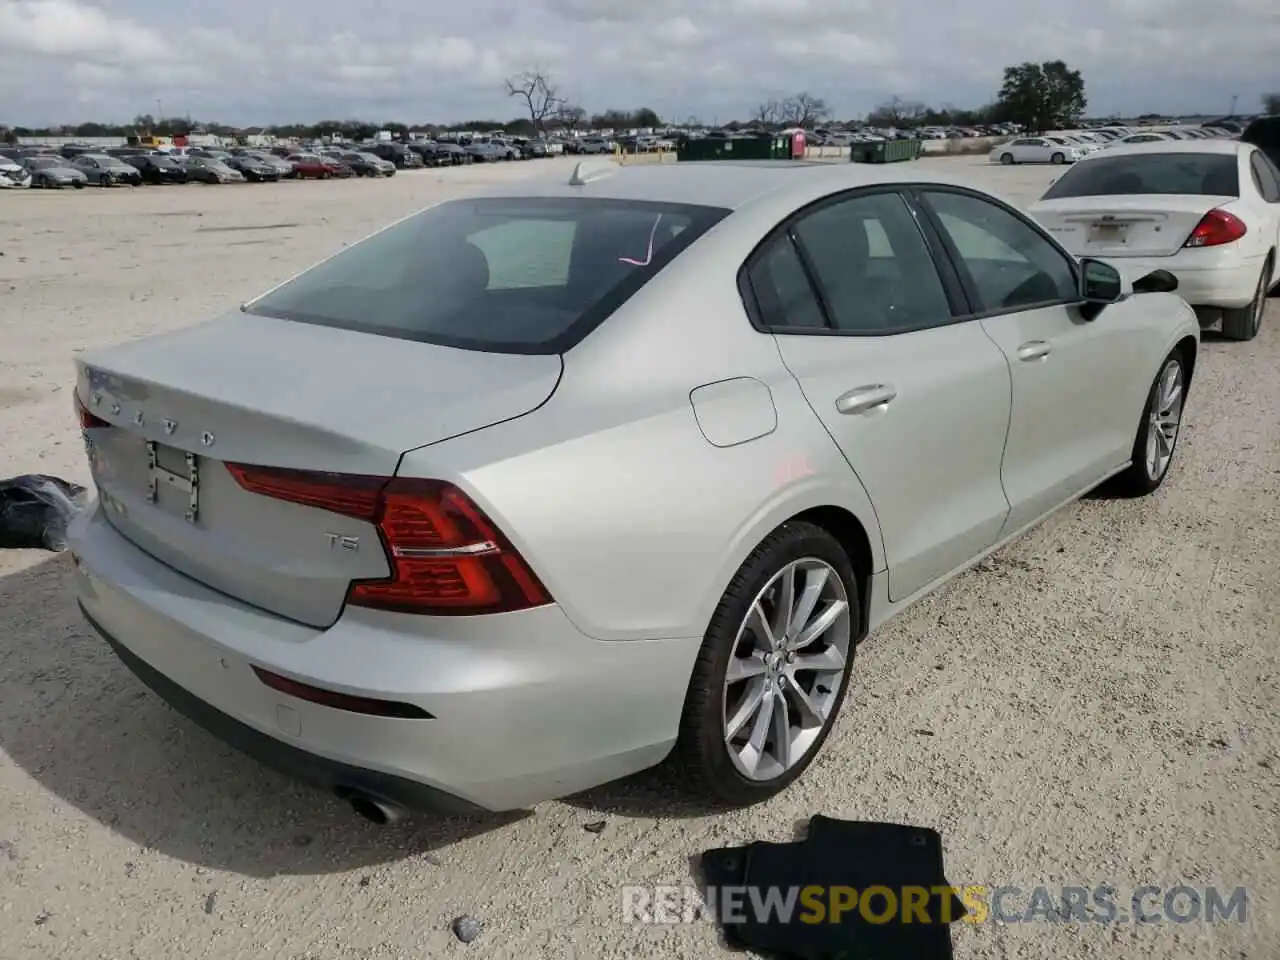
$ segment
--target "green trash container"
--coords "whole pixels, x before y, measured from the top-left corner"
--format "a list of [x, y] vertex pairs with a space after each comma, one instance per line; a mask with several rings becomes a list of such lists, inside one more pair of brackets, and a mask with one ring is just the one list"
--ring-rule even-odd
[[756, 137], [681, 139], [676, 146], [677, 161], [791, 159], [790, 137], [769, 135]]
[[893, 140], [853, 145], [850, 150], [850, 161], [857, 163], [873, 163], [878, 164], [919, 159], [922, 152], [922, 142], [916, 138], [909, 140]]
[[854, 163], [869, 163], [873, 162], [874, 149], [877, 144], [871, 143], [855, 143], [850, 146], [850, 161]]

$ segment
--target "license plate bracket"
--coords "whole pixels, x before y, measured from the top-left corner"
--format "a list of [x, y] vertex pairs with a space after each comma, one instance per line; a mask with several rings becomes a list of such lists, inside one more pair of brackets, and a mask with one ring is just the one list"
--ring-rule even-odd
[[1126, 241], [1127, 225], [1103, 221], [1095, 223], [1090, 226], [1090, 242], [1107, 242], [1124, 244]]
[[199, 517], [199, 477], [198, 458], [190, 452], [183, 453], [186, 468], [185, 473], [169, 470], [160, 463], [158, 443], [149, 440], [146, 444], [148, 464], [148, 481], [147, 502], [158, 503], [160, 487], [170, 487], [187, 495], [187, 502], [183, 514], [186, 521], [195, 525]]

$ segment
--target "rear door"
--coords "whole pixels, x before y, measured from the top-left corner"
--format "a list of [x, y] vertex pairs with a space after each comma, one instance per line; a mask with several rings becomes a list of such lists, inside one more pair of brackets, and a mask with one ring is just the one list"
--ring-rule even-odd
[[1107, 312], [1088, 322], [1079, 310], [1075, 261], [1020, 213], [985, 196], [959, 188], [924, 188], [919, 196], [937, 228], [981, 318], [980, 325], [1006, 358], [1012, 382], [1012, 415], [1001, 467], [1003, 486], [1011, 508], [1004, 533], [1014, 532], [1083, 490], [1129, 459], [1148, 378], [1149, 351], [1142, 330], [1125, 326], [1121, 311]]
[[993, 545], [1009, 509], [1000, 483], [1000, 461], [1010, 416], [1010, 376], [1002, 354], [975, 321], [959, 319], [958, 289], [938, 269], [917, 220], [902, 193], [877, 189], [838, 195], [779, 228], [748, 264], [748, 277], [759, 311], [758, 322], [775, 335], [782, 357], [816, 413], [853, 468], [875, 507], [888, 563], [890, 598], [901, 601]]
[[1020, 163], [1033, 163], [1046, 162], [1048, 158], [1047, 153], [1047, 142], [1036, 138], [1025, 138], [1014, 141], [1012, 145], [1015, 160]]

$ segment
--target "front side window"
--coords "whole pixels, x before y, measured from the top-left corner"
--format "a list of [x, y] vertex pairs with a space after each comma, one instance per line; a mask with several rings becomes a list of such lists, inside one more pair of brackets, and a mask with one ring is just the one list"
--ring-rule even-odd
[[982, 311], [1012, 310], [1059, 302], [1071, 302], [1079, 299], [1073, 260], [1038, 231], [1018, 216], [995, 203], [969, 194], [947, 191], [926, 191], [923, 195], [959, 258], [958, 268], [968, 275], [969, 285], [980, 301]]
[[246, 306], [247, 313], [483, 351], [517, 353], [558, 353], [567, 349], [660, 270], [672, 258], [729, 213], [719, 208], [651, 202], [558, 197], [554, 198], [486, 198], [449, 201], [416, 214], [347, 249]]

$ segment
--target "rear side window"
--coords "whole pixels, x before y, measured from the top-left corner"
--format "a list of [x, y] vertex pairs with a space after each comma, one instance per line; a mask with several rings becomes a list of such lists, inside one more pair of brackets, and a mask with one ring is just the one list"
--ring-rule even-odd
[[1095, 196], [1166, 195], [1239, 196], [1238, 160], [1235, 154], [1178, 152], [1094, 157], [1074, 166], [1044, 193], [1044, 200]]
[[759, 310], [761, 323], [768, 328], [778, 330], [822, 329], [828, 327], [825, 316], [789, 233], [784, 231], [768, 242], [749, 271], [750, 283]]
[[447, 202], [418, 213], [345, 250], [246, 306], [247, 313], [487, 352], [549, 354], [567, 351], [685, 248], [730, 212], [721, 208], [636, 201], [560, 197], [554, 198], [481, 198]]
[[948, 323], [952, 318], [950, 303], [924, 238], [902, 196], [896, 193], [877, 193], [844, 199], [824, 206], [795, 223], [794, 232], [811, 265], [837, 331], [867, 335], [886, 335]]
[[1280, 203], [1280, 176], [1275, 167], [1261, 151], [1253, 153], [1250, 159], [1253, 175], [1263, 199], [1270, 203]]

